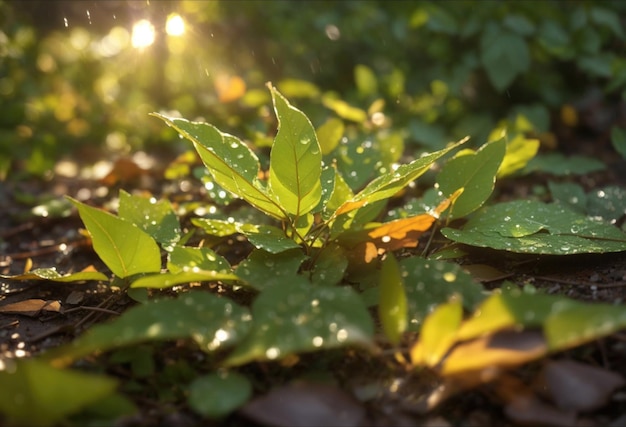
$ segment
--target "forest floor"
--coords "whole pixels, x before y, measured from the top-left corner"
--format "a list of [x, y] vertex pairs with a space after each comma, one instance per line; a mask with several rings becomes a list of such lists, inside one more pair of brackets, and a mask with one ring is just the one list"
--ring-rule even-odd
[[[407, 426], [412, 425], [443, 426], [476, 426], [525, 424], [525, 415], [512, 415], [502, 400], [502, 388], [495, 389], [488, 383], [447, 399], [433, 409], [425, 410], [425, 401], [434, 397], [441, 382], [433, 375], [412, 373], [388, 356], [339, 351], [329, 351], [318, 354], [301, 356], [297, 364], [265, 363], [252, 364], [246, 368], [255, 380], [258, 393], [304, 378], [330, 378], [342, 387], [329, 387], [302, 382], [303, 392], [296, 383], [284, 389], [289, 399], [302, 400], [291, 415], [306, 425], [306, 418], [333, 426], [338, 412], [344, 414], [343, 425]], [[0, 274], [18, 274], [30, 268], [53, 267], [64, 273], [78, 272], [91, 264], [100, 270], [105, 268], [93, 251], [77, 214], [40, 216], [32, 214], [32, 207], [44, 201], [70, 195], [96, 206], [106, 206], [120, 188], [175, 200], [204, 199], [206, 195], [201, 185], [186, 191], [164, 180], [161, 167], [124, 174], [135, 166], [110, 163], [113, 172], [108, 181], [97, 178], [80, 178], [59, 170], [52, 179], [8, 179], [0, 184]], [[0, 357], [30, 357], [71, 340], [93, 325], [111, 318], [132, 306], [135, 302], [118, 289], [95, 283], [64, 284], [41, 281], [20, 281], [2, 280], [0, 284], [0, 306], [30, 299], [58, 300], [64, 308], [63, 312], [0, 313]], [[489, 290], [498, 287], [504, 279], [520, 285], [530, 284], [546, 292], [586, 301], [620, 304], [626, 302], [626, 253], [564, 256], [522, 256], [481, 249], [470, 251], [462, 263], [490, 265], [499, 274], [479, 278]], [[89, 359], [90, 364], [100, 364], [101, 370], [125, 381], [128, 391], [141, 411], [137, 415], [116, 421], [119, 426], [179, 426], [210, 425], [191, 411], [180, 397], [184, 392], [183, 384], [152, 378], [134, 378], [130, 366], [112, 363], [105, 355]], [[591, 155], [606, 162], [607, 170], [592, 175], [568, 177], [589, 189], [609, 184], [626, 186], [622, 163], [606, 139], [606, 129], [593, 132], [580, 130], [569, 134], [570, 140], [561, 142], [570, 154]], [[546, 409], [523, 409], [529, 424], [626, 426], [626, 388], [622, 388], [601, 402], [598, 408], [581, 414], [551, 413]], [[626, 378], [626, 333], [617, 333], [578, 348], [550, 356], [550, 360], [571, 360], [602, 368]], [[157, 373], [169, 365], [192, 370], [206, 359], [188, 342], [163, 343], [154, 354]], [[520, 198], [532, 193], [532, 186], [545, 184], [545, 177], [535, 176], [502, 183], [495, 197], [503, 199]], [[252, 409], [247, 407], [214, 425], [269, 425]], [[549, 361], [545, 359], [515, 370], [510, 392], [516, 394], [516, 384], [532, 381], [532, 374]], [[264, 412], [285, 410], [274, 402], [265, 404]], [[322, 396], [326, 406], [317, 402], [318, 415], [312, 405], [311, 396]], [[588, 394], [587, 386], [572, 385], [572, 393]], [[232, 249], [242, 257], [250, 248], [242, 242], [242, 247]], [[174, 160], [159, 158], [157, 164]], [[75, 164], [80, 169], [89, 165]]]

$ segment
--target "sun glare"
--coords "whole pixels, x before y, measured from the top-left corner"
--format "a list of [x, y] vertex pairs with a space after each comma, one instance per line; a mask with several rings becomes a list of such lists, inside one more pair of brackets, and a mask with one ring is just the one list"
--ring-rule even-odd
[[184, 35], [185, 29], [185, 22], [181, 16], [177, 14], [170, 14], [167, 19], [166, 24], [166, 33], [170, 36], [175, 36], [175, 37]]
[[150, 21], [144, 19], [135, 23], [133, 27], [131, 39], [132, 46], [135, 48], [144, 48], [149, 46], [153, 44], [155, 40], [155, 29], [153, 25]]

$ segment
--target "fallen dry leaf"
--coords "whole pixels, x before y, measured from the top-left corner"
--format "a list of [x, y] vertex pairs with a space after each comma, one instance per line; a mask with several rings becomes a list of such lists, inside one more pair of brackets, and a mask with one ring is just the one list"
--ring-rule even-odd
[[333, 385], [302, 382], [296, 382], [272, 390], [265, 395], [252, 400], [241, 409], [242, 414], [256, 422], [264, 425], [282, 427], [330, 426], [347, 427], [364, 425], [366, 413], [364, 407], [353, 397], [346, 392]]
[[21, 301], [0, 306], [0, 313], [20, 314], [32, 317], [37, 316], [41, 311], [60, 312], [61, 306], [59, 302], [54, 300], [47, 301], [40, 299], [30, 299]]

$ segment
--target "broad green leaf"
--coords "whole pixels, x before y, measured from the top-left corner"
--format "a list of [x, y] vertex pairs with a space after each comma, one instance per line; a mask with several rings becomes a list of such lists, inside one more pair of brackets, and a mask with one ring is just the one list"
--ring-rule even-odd
[[623, 159], [626, 159], [626, 130], [625, 130], [616, 126], [611, 129], [611, 140], [612, 144], [616, 151], [620, 154]]
[[626, 190], [624, 187], [611, 185], [603, 188], [596, 189], [587, 194], [587, 214], [592, 217], [602, 217], [606, 222], [615, 223], [626, 213]]
[[229, 221], [216, 219], [202, 218], [192, 218], [191, 220], [192, 224], [203, 229], [208, 234], [214, 236], [223, 237], [238, 233], [237, 229], [238, 225], [233, 221]]
[[506, 143], [504, 139], [484, 144], [476, 153], [457, 156], [446, 163], [437, 177], [439, 189], [446, 196], [450, 196], [459, 189], [464, 188], [463, 192], [456, 200], [451, 208], [449, 216], [455, 218], [463, 217], [482, 206], [491, 194], [495, 184], [496, 175], [504, 157], [506, 149]]
[[345, 127], [343, 121], [337, 118], [331, 117], [317, 129], [317, 134], [322, 153], [324, 155], [331, 153], [338, 145], [344, 133]]
[[114, 216], [102, 210], [84, 204], [72, 198], [68, 197], [71, 202], [77, 207], [81, 218], [92, 238], [94, 250], [111, 271], [118, 277], [123, 278], [141, 273], [151, 273], [160, 271], [161, 265], [160, 249], [154, 239], [142, 230], [130, 222]]
[[561, 183], [550, 181], [549, 180], [548, 185], [553, 201], [557, 202], [570, 209], [582, 214], [587, 214], [587, 196], [583, 187], [578, 184], [570, 182], [563, 182]]
[[297, 352], [307, 352], [340, 347], [357, 344], [368, 345], [373, 334], [373, 325], [371, 317], [357, 293], [353, 289], [346, 287], [313, 287], [306, 279], [270, 287], [262, 291], [252, 305], [253, 327], [243, 343], [236, 347], [225, 362], [228, 365], [239, 365], [255, 360], [271, 360], [280, 359]]
[[506, 144], [506, 153], [498, 170], [497, 176], [500, 177], [508, 176], [517, 171], [524, 168], [529, 161], [537, 154], [540, 144], [539, 140], [526, 138], [521, 134], [519, 134]]
[[192, 291], [180, 295], [177, 299], [162, 299], [131, 308], [110, 322], [94, 326], [71, 343], [47, 352], [43, 357], [57, 366], [63, 366], [79, 358], [97, 351], [107, 351], [121, 347], [148, 341], [160, 341], [187, 338], [191, 338], [205, 351], [212, 352], [237, 342], [248, 332], [250, 319], [248, 310], [223, 297], [217, 296], [205, 291]]
[[526, 40], [521, 36], [515, 33], [508, 31], [499, 29], [492, 31], [485, 31], [482, 36], [480, 50], [480, 59], [489, 79], [495, 88], [501, 92], [511, 84], [516, 77], [522, 73], [527, 71], [530, 65], [530, 56], [528, 46]]
[[120, 218], [128, 221], [140, 228], [151, 236], [167, 250], [171, 250], [181, 238], [181, 233], [180, 224], [176, 215], [169, 201], [165, 200], [158, 201], [153, 198], [143, 197], [132, 195], [121, 189], [118, 215]]
[[418, 343], [411, 348], [411, 360], [414, 365], [425, 365], [431, 367], [436, 366], [455, 343], [457, 331], [462, 320], [463, 314], [463, 309], [462, 302], [458, 299], [438, 306], [427, 316], [421, 329]]
[[286, 236], [284, 231], [277, 227], [267, 225], [237, 224], [237, 231], [245, 235], [248, 239], [256, 248], [264, 250], [271, 253], [278, 253], [293, 249], [300, 248], [300, 245], [295, 241]]
[[465, 309], [472, 310], [485, 297], [482, 285], [476, 281], [456, 263], [436, 260], [429, 260], [418, 257], [410, 257], [400, 261], [400, 265], [408, 304], [409, 322], [408, 329], [412, 331], [419, 331], [426, 315], [435, 307], [450, 300], [455, 295], [460, 296]]
[[263, 290], [276, 284], [289, 283], [296, 275], [300, 266], [306, 257], [301, 249], [294, 249], [276, 254], [274, 254], [258, 249], [256, 249], [244, 260], [239, 264], [235, 270], [236, 275], [250, 286], [256, 289]]
[[362, 137], [353, 137], [343, 140], [339, 145], [333, 154], [333, 162], [349, 187], [353, 189], [363, 188], [369, 182], [376, 177], [378, 171], [382, 166], [382, 148], [375, 139], [373, 142], [369, 137], [362, 136]]
[[626, 328], [626, 306], [622, 305], [596, 304], [590, 304], [572, 300], [565, 300], [560, 303], [546, 320], [543, 326], [544, 332], [549, 348], [553, 351], [558, 351], [577, 346], [612, 334]]
[[604, 163], [596, 159], [583, 156], [576, 156], [566, 157], [562, 154], [558, 153], [551, 153], [538, 155], [529, 161], [526, 167], [526, 172], [531, 172], [538, 171], [548, 173], [555, 176], [578, 175], [583, 175], [602, 170], [607, 167]]
[[91, 404], [106, 398], [114, 393], [117, 383], [114, 379], [94, 374], [89, 374], [73, 370], [63, 370], [54, 368], [44, 361], [33, 359], [18, 359], [5, 361], [9, 368], [0, 372], [0, 411], [9, 425], [38, 426], [48, 426], [64, 424], [63, 420]]
[[152, 275], [146, 275], [132, 282], [131, 288], [147, 288], [162, 289], [172, 287], [177, 285], [195, 282], [213, 282], [222, 281], [233, 282], [238, 280], [238, 277], [233, 274], [224, 272], [220, 272], [212, 270], [203, 270], [196, 267], [187, 269], [174, 273], [163, 273]]
[[247, 377], [235, 372], [225, 372], [221, 373], [213, 373], [196, 378], [189, 386], [189, 391], [188, 402], [192, 410], [201, 415], [210, 418], [219, 418], [227, 415], [245, 403], [252, 395], [252, 386]]
[[49, 268], [40, 268], [29, 271], [30, 272], [14, 275], [0, 275], [0, 278], [15, 280], [47, 280], [57, 282], [68, 282], [91, 281], [107, 281], [109, 278], [103, 273], [95, 271], [84, 271], [63, 275], [58, 272], [54, 266]]
[[167, 265], [170, 272], [175, 273], [182, 271], [190, 271], [199, 270], [223, 272], [231, 272], [231, 267], [227, 260], [221, 256], [215, 253], [212, 249], [204, 247], [198, 248], [177, 246], [170, 252]]
[[466, 138], [442, 150], [428, 154], [407, 164], [399, 166], [394, 172], [380, 176], [372, 181], [360, 192], [349, 200], [343, 203], [337, 210], [334, 215], [340, 215], [362, 207], [373, 202], [388, 199], [394, 195], [411, 182], [426, 172], [432, 165], [435, 161], [453, 149], [466, 142], [468, 138]]
[[598, 253], [626, 251], [626, 235], [616, 227], [593, 220], [555, 204], [546, 204], [536, 201], [525, 200], [502, 203], [488, 207], [476, 213], [465, 225], [462, 230], [447, 228], [440, 230], [444, 236], [454, 241], [473, 246], [486, 247], [520, 253], [563, 255], [581, 253]]
[[287, 215], [282, 207], [269, 194], [258, 178], [260, 167], [258, 158], [246, 144], [234, 136], [221, 132], [213, 126], [207, 123], [191, 122], [184, 119], [172, 118], [156, 113], [151, 114], [159, 118], [179, 132], [184, 137], [193, 143], [201, 158], [218, 184], [228, 191], [236, 195], [267, 214], [281, 220], [286, 219]]
[[318, 203], [321, 197], [321, 186], [320, 179], [322, 168], [322, 153], [313, 127], [306, 115], [291, 105], [277, 90], [270, 86], [275, 111], [279, 125], [270, 156], [270, 166], [268, 187], [283, 209], [299, 218], [313, 209]]
[[383, 330], [392, 345], [397, 345], [407, 328], [408, 322], [408, 315], [407, 300], [402, 275], [397, 261], [393, 254], [389, 253], [383, 262], [380, 274], [380, 289], [378, 311]]
[[348, 265], [348, 261], [344, 249], [340, 246], [331, 242], [323, 247], [318, 255], [315, 259], [315, 263], [311, 275], [311, 280], [314, 285], [328, 286], [332, 286], [340, 283], [344, 276]]
[[616, 11], [601, 7], [593, 7], [590, 14], [591, 20], [595, 23], [599, 25], [605, 26], [611, 30], [619, 39], [624, 39], [624, 32], [623, 27], [620, 16]]

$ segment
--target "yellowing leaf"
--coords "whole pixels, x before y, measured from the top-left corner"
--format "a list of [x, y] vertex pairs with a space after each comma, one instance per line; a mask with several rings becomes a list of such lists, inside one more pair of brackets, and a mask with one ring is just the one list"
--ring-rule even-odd
[[246, 86], [245, 82], [241, 77], [222, 74], [217, 77], [214, 84], [220, 102], [225, 103], [234, 101], [242, 97], [246, 91]]
[[497, 175], [499, 177], [507, 176], [525, 167], [528, 162], [537, 154], [541, 142], [537, 139], [533, 139], [525, 138], [522, 134], [518, 134], [517, 136], [507, 143], [505, 156], [498, 170]]
[[500, 367], [517, 366], [539, 358], [547, 354], [548, 347], [542, 333], [538, 331], [504, 331], [480, 338], [457, 345], [446, 358], [441, 369], [442, 375], [452, 375], [467, 371], [472, 371]]
[[461, 299], [457, 299], [447, 303], [439, 305], [432, 313], [427, 316], [420, 332], [420, 337], [418, 343], [412, 347], [410, 354], [413, 365], [425, 365], [431, 367], [437, 366], [455, 342], [458, 328], [462, 319], [463, 311]]

